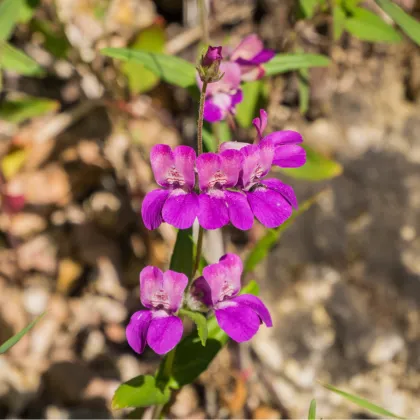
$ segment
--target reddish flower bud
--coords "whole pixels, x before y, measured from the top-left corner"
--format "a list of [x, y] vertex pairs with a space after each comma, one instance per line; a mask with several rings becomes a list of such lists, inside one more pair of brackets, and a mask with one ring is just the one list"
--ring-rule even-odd
[[222, 53], [222, 48], [221, 46], [215, 47], [209, 46], [207, 51], [206, 53], [202, 58], [201, 64], [203, 67], [207, 67], [211, 66], [214, 62], [219, 62], [222, 60], [222, 56], [221, 51]]
[[215, 47], [209, 46], [205, 54], [201, 58], [200, 63], [197, 68], [201, 81], [208, 83], [211, 83], [219, 81], [223, 75], [219, 73], [219, 68], [221, 61], [223, 58], [221, 53], [223, 48], [220, 46]]

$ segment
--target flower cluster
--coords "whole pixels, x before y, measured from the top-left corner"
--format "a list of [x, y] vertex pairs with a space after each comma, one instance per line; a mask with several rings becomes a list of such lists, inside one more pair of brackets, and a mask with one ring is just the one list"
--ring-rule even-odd
[[[205, 61], [209, 66], [213, 61], [217, 62], [217, 68], [220, 74], [223, 74], [223, 78], [215, 83], [208, 84], [204, 109], [204, 119], [209, 122], [215, 122], [223, 120], [230, 114], [235, 115], [235, 106], [243, 100], [243, 95], [239, 85], [243, 81], [252, 81], [257, 80], [264, 76], [264, 69], [262, 64], [267, 62], [273, 58], [275, 54], [274, 50], [265, 49], [261, 40], [257, 35], [253, 34], [244, 38], [237, 47], [233, 49], [224, 47], [220, 53], [220, 47], [210, 47], [208, 53], [202, 60], [202, 65]], [[198, 84], [201, 90], [203, 77], [199, 68], [199, 73], [197, 79]], [[220, 63], [222, 56], [225, 60]]]
[[[269, 312], [259, 298], [249, 294], [238, 295], [241, 285], [242, 263], [239, 257], [234, 254], [225, 254], [218, 263], [210, 265], [204, 268], [202, 277], [198, 278], [193, 284], [186, 300], [192, 309], [203, 308], [214, 311], [219, 327], [238, 343], [251, 339], [257, 332], [262, 321], [271, 328], [272, 322]], [[157, 354], [164, 354], [171, 350], [179, 343], [183, 333], [183, 325], [181, 320], [176, 314], [183, 304], [183, 295], [188, 283], [187, 277], [183, 274], [169, 270], [164, 273], [156, 267], [148, 266], [140, 272], [140, 297], [142, 304], [148, 309], [135, 312], [132, 316], [126, 330], [127, 341], [136, 353], [142, 353], [147, 343]]]
[[[197, 217], [201, 226], [206, 229], [217, 229], [230, 223], [240, 230], [249, 230], [253, 225], [255, 216], [264, 226], [271, 228], [277, 227], [291, 216], [293, 208], [297, 208], [297, 200], [292, 188], [275, 178], [265, 179], [273, 164], [285, 167], [300, 167], [305, 161], [305, 150], [297, 144], [303, 140], [300, 134], [293, 131], [281, 131], [272, 133], [264, 137], [262, 135], [267, 123], [267, 114], [261, 109], [261, 117], [254, 120], [258, 135], [258, 143], [253, 145], [237, 142], [222, 143], [220, 153], [204, 153], [197, 157], [193, 149], [187, 146], [178, 146], [172, 151], [168, 145], [155, 145], [151, 152], [151, 164], [157, 183], [162, 187], [148, 193], [143, 201], [142, 214], [147, 229], [156, 229], [162, 222], [166, 222], [180, 229], [190, 228]], [[198, 176], [198, 191], [195, 190], [195, 171]]]

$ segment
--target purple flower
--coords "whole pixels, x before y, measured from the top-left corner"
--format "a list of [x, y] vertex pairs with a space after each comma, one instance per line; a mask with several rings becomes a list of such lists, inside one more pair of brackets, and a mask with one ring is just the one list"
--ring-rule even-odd
[[132, 316], [126, 330], [127, 341], [134, 351], [140, 354], [145, 350], [146, 342], [157, 354], [164, 354], [170, 351], [178, 344], [182, 337], [183, 331], [183, 325], [181, 319], [174, 315], [180, 308], [182, 304], [184, 291], [188, 283], [188, 278], [183, 274], [169, 270], [163, 273], [160, 269], [151, 266], [147, 266], [140, 272], [140, 299], [142, 303], [148, 310], [143, 310], [135, 312]]
[[257, 80], [263, 77], [265, 73], [265, 71], [262, 64], [271, 60], [275, 55], [275, 51], [269, 49], [265, 49], [262, 40], [255, 34], [251, 34], [243, 39], [237, 47], [230, 53], [230, 61], [237, 63], [240, 67], [242, 81], [252, 81]]
[[143, 201], [142, 208], [142, 216], [145, 226], [151, 230], [155, 229], [164, 221], [180, 229], [185, 229], [191, 227], [198, 213], [198, 197], [193, 191], [195, 180], [195, 174], [194, 170], [196, 157], [195, 151], [191, 147], [185, 146], [177, 146], [173, 152], [168, 145], [160, 144], [153, 147], [150, 154], [151, 165], [156, 181], [163, 189], [156, 189], [148, 193]]
[[205, 153], [200, 155], [197, 159], [197, 168], [201, 193], [199, 197], [199, 205], [198, 218], [200, 225], [206, 229], [216, 229], [226, 225], [230, 221], [236, 227], [243, 230], [251, 229], [253, 222], [253, 216], [251, 211], [245, 194], [241, 192], [229, 191], [228, 188], [233, 188], [237, 184], [242, 161], [242, 156], [240, 152], [236, 150], [227, 150], [219, 154], [213, 153]]
[[202, 58], [201, 63], [202, 66], [209, 67], [214, 63], [217, 62], [221, 63], [220, 62], [222, 59], [222, 47], [220, 46], [215, 47], [209, 46], [206, 53]]
[[[224, 76], [217, 82], [208, 84], [206, 93], [206, 97], [204, 107], [204, 119], [209, 122], [215, 122], [223, 120], [230, 114], [235, 115], [235, 106], [243, 100], [242, 90], [240, 89], [241, 73], [240, 67], [238, 64], [229, 62], [222, 62], [220, 65], [220, 72]], [[201, 90], [202, 85], [202, 81], [198, 78], [198, 84]]]
[[271, 133], [263, 138], [263, 133], [267, 125], [267, 114], [265, 110], [261, 109], [260, 112], [260, 118], [256, 118], [252, 121], [257, 131], [259, 142], [263, 139], [271, 141], [275, 147], [273, 162], [274, 165], [285, 168], [291, 167], [293, 168], [303, 166], [306, 162], [306, 150], [297, 144], [304, 142], [300, 133], [290, 130], [279, 131]]
[[268, 310], [259, 298], [249, 294], [238, 295], [241, 285], [241, 275], [243, 270], [243, 266], [239, 257], [234, 254], [227, 254], [220, 258], [218, 263], [209, 265], [203, 269], [203, 276], [197, 279], [192, 285], [191, 292], [193, 298], [200, 301], [209, 307], [213, 309], [218, 323], [221, 329], [234, 340], [238, 342], [246, 341], [252, 338], [259, 329], [261, 322], [265, 323], [267, 327], [272, 327], [272, 321]]
[[250, 207], [251, 215], [246, 213], [244, 208], [243, 217], [249, 218], [253, 215], [265, 226], [271, 228], [278, 227], [292, 215], [293, 207], [297, 208], [297, 200], [292, 187], [289, 186], [274, 178], [268, 179], [264, 179], [271, 168], [274, 155], [274, 143], [269, 139], [264, 139], [257, 145], [252, 145], [236, 142], [223, 143], [220, 150], [229, 150], [232, 148], [239, 148], [242, 155], [242, 168], [237, 186], [245, 193]]

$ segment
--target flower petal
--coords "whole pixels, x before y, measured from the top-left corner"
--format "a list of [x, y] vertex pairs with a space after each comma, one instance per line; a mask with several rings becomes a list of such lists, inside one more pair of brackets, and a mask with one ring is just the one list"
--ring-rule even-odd
[[213, 304], [221, 301], [225, 298], [234, 296], [239, 292], [241, 285], [241, 276], [243, 269], [242, 261], [237, 255], [230, 253], [220, 258], [218, 263], [208, 265], [203, 270], [203, 276], [209, 285]]
[[185, 229], [191, 227], [198, 213], [198, 196], [194, 193], [187, 193], [181, 189], [174, 189], [169, 195], [163, 207], [162, 212], [163, 220], [179, 229]]
[[265, 226], [269, 228], [274, 228], [279, 226], [292, 215], [292, 207], [288, 201], [283, 196], [283, 195], [273, 190], [262, 187], [258, 187], [256, 190], [246, 193], [251, 208], [256, 218]]
[[181, 145], [176, 147], [173, 152], [175, 164], [176, 169], [177, 169], [184, 180], [186, 185], [191, 189], [194, 187], [195, 181], [195, 175], [194, 171], [196, 158], [196, 154], [193, 148], [186, 146]]
[[224, 151], [219, 154], [221, 161], [221, 168], [222, 172], [226, 177], [226, 182], [224, 185], [225, 188], [233, 187], [237, 184], [242, 161], [242, 155], [239, 151], [231, 149]]
[[274, 155], [273, 164], [282, 167], [286, 168], [291, 167], [291, 168], [303, 166], [306, 162], [306, 151], [301, 146], [294, 144], [289, 144], [287, 145], [283, 145], [276, 147], [275, 153]]
[[274, 178], [270, 178], [263, 181], [261, 183], [265, 185], [269, 188], [280, 193], [296, 210], [298, 208], [298, 204], [296, 196], [292, 187], [286, 184], [285, 184], [279, 180]]
[[262, 78], [265, 74], [265, 70], [263, 66], [261, 65], [247, 64], [249, 65], [243, 64], [241, 66], [241, 80], [246, 82], [250, 82], [258, 80]]
[[268, 49], [264, 49], [261, 51], [248, 61], [251, 63], [256, 65], [265, 63], [271, 60], [276, 54], [274, 50]]
[[211, 190], [207, 193], [201, 193], [199, 196], [199, 207], [198, 216], [199, 224], [204, 228], [210, 230], [219, 228], [229, 223], [229, 218], [227, 205], [225, 199], [224, 192], [219, 190]]
[[165, 292], [163, 288], [163, 272], [159, 268], [152, 266], [145, 266], [140, 273], [140, 299], [143, 305], [147, 308], [151, 309], [156, 308], [160, 305], [164, 306], [169, 307], [169, 296]]
[[188, 284], [188, 279], [185, 274], [176, 272], [171, 270], [169, 270], [163, 273], [163, 289], [165, 293], [167, 293], [169, 300], [169, 311], [174, 312], [178, 311], [182, 304], [183, 299], [184, 291]]
[[267, 308], [261, 300], [257, 297], [253, 295], [247, 294], [237, 296], [230, 300], [240, 305], [245, 305], [249, 307], [254, 310], [267, 327], [272, 327], [272, 321], [271, 316]]
[[250, 143], [241, 142], [233, 141], [227, 141], [229, 142], [225, 142], [221, 143], [220, 148], [220, 152], [221, 152], [232, 149], [237, 150], [241, 150], [242, 148], [250, 145]]
[[[192, 284], [190, 291], [190, 297], [189, 299], [193, 301], [193, 306], [196, 306], [195, 302], [197, 301], [205, 305], [210, 307], [213, 305], [212, 294], [210, 287], [208, 283], [203, 276], [198, 277]], [[189, 305], [191, 308], [193, 307]]]
[[245, 186], [253, 181], [253, 176], [259, 163], [260, 157], [260, 148], [256, 145], [248, 145], [240, 149], [243, 156], [242, 169], [242, 181]]
[[221, 170], [222, 160], [218, 154], [214, 153], [204, 153], [199, 155], [196, 163], [199, 180], [199, 186], [201, 190], [206, 190], [211, 187], [212, 187], [215, 181], [215, 176], [217, 172]]
[[251, 34], [244, 38], [239, 44], [233, 51], [230, 58], [233, 61], [240, 59], [244, 59], [247, 60], [251, 59], [261, 52], [264, 48], [262, 40], [255, 34]]
[[226, 62], [221, 62], [219, 69], [220, 73], [224, 75], [221, 80], [217, 82], [209, 84], [207, 88], [207, 94], [210, 95], [214, 94], [218, 92], [224, 92], [228, 93], [239, 88], [241, 80], [241, 70], [239, 65], [233, 62]]
[[303, 139], [301, 134], [295, 131], [289, 130], [285, 130], [281, 131], [278, 131], [271, 133], [264, 137], [264, 140], [267, 140], [272, 141], [275, 146], [283, 145], [288, 144], [294, 144], [303, 142]]
[[234, 113], [234, 107], [241, 102], [242, 102], [243, 98], [243, 93], [242, 89], [237, 89], [234, 93], [230, 95], [231, 97], [231, 101], [230, 112]]
[[260, 149], [260, 162], [259, 162], [262, 172], [261, 177], [265, 176], [270, 170], [272, 165], [273, 157], [274, 157], [275, 149], [271, 141], [267, 141], [263, 138], [258, 145]]
[[168, 145], [164, 144], [159, 144], [152, 147], [150, 154], [150, 160], [155, 179], [158, 184], [163, 187], [168, 187], [169, 185], [168, 178], [171, 168], [173, 168], [175, 163], [174, 155], [171, 149]]
[[249, 205], [246, 195], [239, 192], [227, 191], [226, 190], [225, 194], [227, 205], [228, 203], [229, 218], [233, 226], [241, 230], [248, 230], [252, 227], [254, 220], [254, 216]]
[[264, 109], [260, 109], [260, 118], [255, 118], [252, 122], [257, 131], [257, 133], [260, 140], [267, 125], [268, 116], [266, 111]]
[[229, 337], [238, 342], [242, 342], [250, 340], [255, 335], [259, 328], [260, 324], [260, 318], [253, 309], [245, 305], [239, 305], [229, 301], [220, 305], [221, 307], [215, 310], [215, 316], [220, 327]]
[[152, 349], [158, 354], [162, 355], [167, 353], [171, 350], [178, 344], [182, 337], [183, 331], [183, 325], [181, 319], [175, 316], [160, 316], [154, 318], [151, 322], [147, 334], [147, 342]]
[[218, 104], [213, 102], [213, 98], [211, 97], [205, 100], [204, 108], [204, 112], [203, 116], [206, 121], [212, 123], [220, 121], [224, 119], [226, 115], [226, 111], [225, 109], [221, 109]]
[[162, 209], [169, 194], [168, 190], [157, 189], [148, 193], [145, 197], [142, 203], [141, 213], [144, 224], [147, 229], [151, 230], [155, 229], [160, 226], [163, 221], [162, 214]]
[[127, 341], [130, 346], [135, 352], [139, 354], [143, 352], [146, 345], [146, 338], [149, 326], [152, 319], [152, 315], [151, 311], [146, 310], [142, 310], [134, 313], [131, 317], [130, 321], [126, 328], [126, 335]]

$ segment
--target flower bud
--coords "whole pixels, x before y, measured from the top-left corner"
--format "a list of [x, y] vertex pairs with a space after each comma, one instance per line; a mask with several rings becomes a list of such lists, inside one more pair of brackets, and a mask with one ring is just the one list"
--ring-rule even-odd
[[222, 58], [222, 47], [220, 46], [215, 47], [209, 46], [205, 54], [201, 58], [200, 63], [197, 68], [200, 78], [203, 82], [210, 83], [219, 81], [223, 75], [219, 73], [219, 68]]

